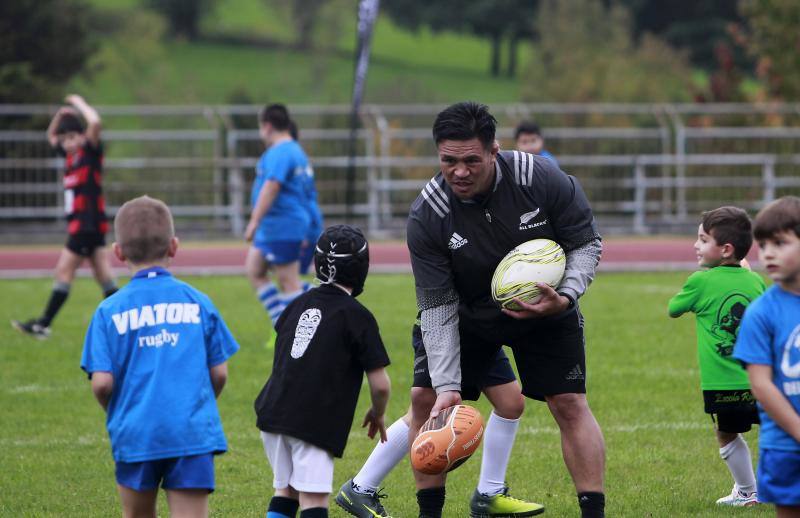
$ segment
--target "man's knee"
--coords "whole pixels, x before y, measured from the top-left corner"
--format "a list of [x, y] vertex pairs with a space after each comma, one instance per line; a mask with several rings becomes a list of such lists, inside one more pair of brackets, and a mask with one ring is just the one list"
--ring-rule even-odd
[[567, 393], [569, 394], [560, 394], [552, 396], [547, 396], [546, 399], [548, 406], [555, 419], [559, 422], [575, 422], [592, 415], [591, 414], [585, 394]]
[[412, 387], [411, 392], [411, 409], [410, 411], [412, 427], [418, 427], [428, 419], [431, 410], [436, 401], [436, 394], [434, 390], [430, 388], [418, 387]]

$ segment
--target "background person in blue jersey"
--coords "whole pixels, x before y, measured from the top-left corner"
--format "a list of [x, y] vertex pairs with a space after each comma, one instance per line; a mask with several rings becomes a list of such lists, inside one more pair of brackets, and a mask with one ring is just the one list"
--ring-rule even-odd
[[558, 163], [554, 156], [544, 148], [544, 138], [540, 126], [533, 122], [522, 122], [515, 128], [515, 144], [517, 150], [541, 156], [550, 160], [558, 167]]
[[208, 516], [208, 493], [214, 490], [214, 455], [225, 452], [227, 447], [215, 398], [219, 396], [227, 380], [227, 360], [240, 348], [209, 298], [187, 284], [173, 278], [166, 269], [178, 246], [169, 209], [163, 202], [144, 196], [125, 203], [116, 214], [114, 254], [128, 265], [132, 274], [131, 282], [99, 305], [87, 331], [81, 365], [90, 377], [93, 393], [107, 413], [106, 423], [116, 467], [116, 477], [124, 516], [156, 516], [156, 502], [159, 484], [166, 490], [172, 516]]
[[800, 197], [785, 196], [765, 206], [756, 217], [753, 231], [759, 250], [759, 260], [774, 283], [765, 293], [748, 306], [741, 323], [733, 356], [745, 364], [753, 393], [757, 400], [761, 423], [757, 480], [759, 502], [775, 504], [777, 517], [800, 517]]
[[[307, 274], [314, 258], [315, 249], [315, 245], [323, 230], [323, 217], [319, 206], [313, 168], [310, 163], [306, 169], [306, 173], [303, 177], [305, 184], [305, 190], [307, 198], [307, 203], [306, 207], [309, 213], [310, 223], [308, 232], [306, 238], [303, 242], [300, 255], [300, 274]], [[290, 134], [293, 140], [299, 142], [299, 130], [294, 120], [290, 121]], [[303, 289], [309, 289], [310, 285], [304, 282]]]
[[[299, 271], [300, 250], [309, 230], [310, 220], [307, 206], [306, 182], [304, 177], [309, 166], [307, 157], [301, 146], [291, 137], [289, 112], [284, 105], [272, 104], [263, 109], [259, 118], [260, 135], [268, 148], [258, 162], [251, 198], [252, 212], [245, 233], [245, 239], [252, 244], [246, 259], [247, 276], [274, 325], [286, 305], [303, 291]], [[275, 282], [270, 278], [270, 273], [274, 274]]]

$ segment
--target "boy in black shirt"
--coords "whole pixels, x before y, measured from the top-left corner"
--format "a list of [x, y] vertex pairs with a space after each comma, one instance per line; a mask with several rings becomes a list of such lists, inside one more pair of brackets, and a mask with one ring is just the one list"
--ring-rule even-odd
[[269, 505], [266, 518], [294, 517], [299, 504], [301, 518], [328, 517], [328, 499], [332, 490], [333, 458], [342, 456], [351, 427], [364, 371], [370, 387], [372, 406], [364, 418], [363, 426], [369, 426], [368, 435], [371, 439], [379, 432], [382, 441], [386, 440], [384, 414], [390, 391], [390, 382], [385, 370], [389, 362], [374, 316], [354, 298], [362, 292], [369, 265], [368, 245], [361, 231], [345, 224], [327, 228], [317, 243], [314, 258], [316, 273], [322, 285], [296, 298], [283, 312], [276, 324], [277, 336], [272, 374], [254, 404], [266, 454], [273, 469], [275, 494]]

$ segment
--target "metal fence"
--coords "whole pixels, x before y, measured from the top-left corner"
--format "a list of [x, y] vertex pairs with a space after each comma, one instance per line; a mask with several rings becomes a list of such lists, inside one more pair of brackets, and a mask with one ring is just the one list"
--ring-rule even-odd
[[[498, 137], [503, 148], [513, 148], [513, 128], [519, 121], [535, 119], [543, 126], [548, 149], [556, 155], [563, 169], [581, 179], [604, 233], [644, 233], [684, 231], [694, 226], [699, 212], [723, 204], [735, 204], [753, 211], [777, 196], [800, 193], [800, 104], [761, 105], [507, 104], [490, 107], [498, 119]], [[172, 206], [180, 233], [206, 237], [241, 234], [247, 216], [255, 163], [263, 150], [256, 127], [257, 106], [99, 106], [105, 129], [102, 136], [106, 150], [104, 186], [111, 214], [124, 200], [145, 193], [165, 199]], [[401, 235], [408, 208], [422, 186], [438, 169], [430, 131], [432, 120], [443, 105], [366, 105], [361, 113], [362, 127], [357, 134], [355, 218], [374, 236]], [[0, 105], [0, 234], [24, 242], [63, 229], [60, 161], [52, 156], [43, 131], [56, 105]], [[301, 130], [300, 139], [313, 161], [322, 210], [328, 221], [342, 220], [346, 213], [344, 183], [347, 167], [349, 105], [302, 106], [289, 106]]]

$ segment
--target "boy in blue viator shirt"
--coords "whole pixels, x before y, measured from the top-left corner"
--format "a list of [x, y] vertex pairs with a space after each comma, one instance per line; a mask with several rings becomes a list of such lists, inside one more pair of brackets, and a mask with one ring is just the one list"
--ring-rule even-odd
[[760, 450], [758, 469], [758, 494], [760, 502], [775, 504], [777, 517], [800, 517], [800, 197], [786, 196], [769, 204], [758, 213], [754, 227], [754, 236], [758, 244], [760, 261], [775, 284], [748, 307], [743, 318], [733, 355], [746, 365], [753, 393], [756, 398], [761, 419]]
[[240, 348], [210, 299], [186, 283], [176, 280], [166, 269], [178, 246], [169, 209], [163, 202], [144, 196], [125, 203], [116, 214], [114, 254], [128, 265], [132, 273], [131, 282], [99, 305], [87, 330], [81, 366], [90, 376], [93, 394], [107, 413], [106, 424], [116, 465], [116, 477], [124, 516], [155, 516], [158, 486], [165, 488], [171, 515], [208, 516], [208, 493], [214, 490], [214, 455], [225, 452], [227, 447], [216, 402], [227, 380], [227, 360]]

